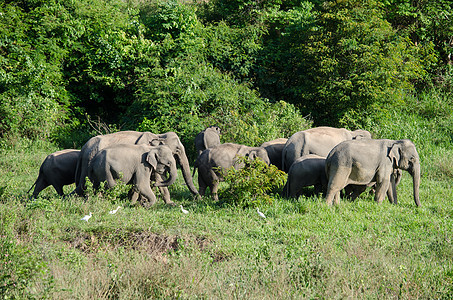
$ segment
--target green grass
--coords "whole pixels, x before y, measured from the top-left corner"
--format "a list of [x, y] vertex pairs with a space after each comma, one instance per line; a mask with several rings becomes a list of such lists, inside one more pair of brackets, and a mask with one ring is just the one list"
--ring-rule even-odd
[[[417, 144], [423, 168], [420, 196], [422, 207], [416, 208], [412, 196], [412, 181], [408, 173], [404, 173], [398, 192], [399, 205], [395, 206], [385, 202], [378, 206], [366, 192], [356, 202], [342, 201], [339, 206], [327, 207], [323, 198], [307, 197], [291, 200], [275, 196], [273, 203], [259, 208], [268, 217], [262, 220], [253, 208], [245, 209], [214, 202], [208, 197], [200, 201], [193, 200], [181, 176], [171, 190], [172, 199], [190, 211], [188, 215], [182, 214], [179, 208], [166, 206], [161, 199], [154, 207], [147, 209], [139, 205], [131, 206], [121, 188], [103, 196], [91, 195], [86, 202], [80, 198], [60, 199], [51, 187], [43, 191], [39, 199], [30, 202], [26, 192], [35, 180], [41, 163], [47, 154], [57, 150], [54, 145], [21, 141], [0, 151], [0, 293], [11, 298], [92, 299], [208, 298], [213, 299], [371, 298], [376, 299], [401, 298], [438, 298], [449, 299], [453, 297], [453, 212], [452, 165], [453, 151], [449, 141], [437, 142], [439, 136], [432, 123], [421, 118], [405, 118], [395, 115], [391, 125], [379, 127], [378, 134], [392, 138], [410, 137]], [[91, 211], [94, 215], [87, 223], [79, 219]], [[123, 206], [115, 216], [107, 213], [118, 205]], [[400, 132], [394, 130], [401, 124], [407, 124]], [[67, 186], [67, 193], [74, 187]]]

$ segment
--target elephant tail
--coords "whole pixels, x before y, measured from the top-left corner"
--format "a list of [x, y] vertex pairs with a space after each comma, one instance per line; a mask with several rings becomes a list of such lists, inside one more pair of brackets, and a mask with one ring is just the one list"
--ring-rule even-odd
[[28, 195], [33, 188], [34, 187], [35, 187], [37, 183], [40, 179], [41, 178], [44, 176], [43, 173], [43, 166], [44, 162], [40, 167], [38, 176], [34, 183], [27, 192]]
[[36, 180], [35, 182], [30, 188], [27, 192], [28, 195], [33, 188], [34, 187], [36, 186]]
[[196, 171], [198, 167], [197, 161], [199, 160], [197, 160], [194, 165], [192, 176], [193, 178], [195, 175]]

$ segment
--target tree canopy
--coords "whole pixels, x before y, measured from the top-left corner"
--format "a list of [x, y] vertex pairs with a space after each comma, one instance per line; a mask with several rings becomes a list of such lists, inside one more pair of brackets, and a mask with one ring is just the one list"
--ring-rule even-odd
[[447, 89], [451, 88], [451, 56], [453, 45], [453, 4], [449, 1], [370, 0], [320, 1], [296, 1], [216, 0], [210, 1], [140, 0], [71, 0], [20, 0], [0, 3], [0, 137], [17, 136], [59, 139], [70, 136], [77, 143], [75, 136], [90, 132], [86, 117], [97, 118], [114, 129], [150, 130], [155, 132], [176, 131], [188, 142], [202, 129], [213, 124], [223, 127], [227, 139], [250, 144], [256, 144], [306, 128], [313, 122], [317, 125], [360, 127], [384, 110], [405, 104], [402, 95], [414, 93], [432, 85]]

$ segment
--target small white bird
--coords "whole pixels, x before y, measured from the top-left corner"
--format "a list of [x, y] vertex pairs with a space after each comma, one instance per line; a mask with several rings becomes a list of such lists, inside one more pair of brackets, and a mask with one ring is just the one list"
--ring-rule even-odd
[[188, 214], [190, 212], [186, 210], [185, 210], [181, 204], [180, 206], [181, 210], [184, 214]]
[[82, 219], [81, 217], [81, 220], [88, 222], [88, 221], [92, 216], [92, 214], [91, 211], [89, 215], [85, 215]]
[[258, 206], [257, 208], [257, 213], [258, 213], [260, 217], [265, 218], [267, 217], [261, 212], [260, 213]]
[[121, 207], [122, 206], [118, 206], [116, 209], [109, 211], [109, 214], [115, 214]]

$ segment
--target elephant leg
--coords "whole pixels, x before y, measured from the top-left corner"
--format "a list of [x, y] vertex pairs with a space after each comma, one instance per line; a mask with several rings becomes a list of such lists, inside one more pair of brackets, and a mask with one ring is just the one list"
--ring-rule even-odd
[[318, 195], [322, 193], [322, 184], [320, 183], [318, 183], [314, 185], [314, 191], [315, 195]]
[[367, 186], [365, 185], [354, 185], [352, 189], [352, 192], [350, 197], [351, 199], [351, 201], [355, 201], [360, 195], [361, 194], [366, 190]]
[[383, 181], [376, 182], [376, 188], [375, 197], [375, 201], [378, 203], [382, 203], [388, 190], [389, 190], [390, 182], [389, 180], [381, 180]]
[[128, 198], [130, 199], [131, 203], [131, 205], [133, 205], [138, 201], [140, 194], [136, 191], [135, 187], [132, 187], [128, 194]]
[[209, 185], [213, 199], [215, 200], [213, 201], [218, 201], [218, 192], [220, 179], [216, 173], [211, 169], [208, 174], [209, 178]]
[[169, 205], [173, 206], [177, 205], [170, 199], [170, 194], [168, 188], [169, 187], [159, 187], [159, 190], [163, 198], [165, 203]]
[[210, 186], [212, 196], [214, 200], [214, 201], [218, 201], [219, 200], [218, 198], [218, 194], [219, 182], [218, 180], [214, 180]]
[[335, 205], [339, 205], [340, 203], [340, 191], [339, 191], [335, 194], [334, 199], [334, 203]]
[[54, 184], [52, 185], [58, 194], [60, 196], [64, 196], [63, 187], [62, 185], [58, 185]]
[[157, 201], [157, 199], [151, 188], [149, 184], [136, 183], [136, 187], [140, 194], [144, 196], [149, 202], [150, 206], [154, 205]]
[[327, 190], [326, 198], [326, 202], [328, 205], [332, 205], [335, 199], [335, 204], [339, 204], [340, 200], [340, 191], [347, 185], [348, 177], [350, 173], [350, 168], [338, 167], [331, 166], [329, 180]]
[[397, 199], [396, 184], [396, 180], [393, 174], [392, 173], [390, 180], [389, 189], [388, 187], [387, 194], [390, 204], [391, 203], [396, 205], [397, 203]]
[[206, 192], [207, 185], [204, 179], [202, 174], [201, 173], [199, 169], [198, 179], [199, 189], [199, 194], [202, 196], [204, 196]]

